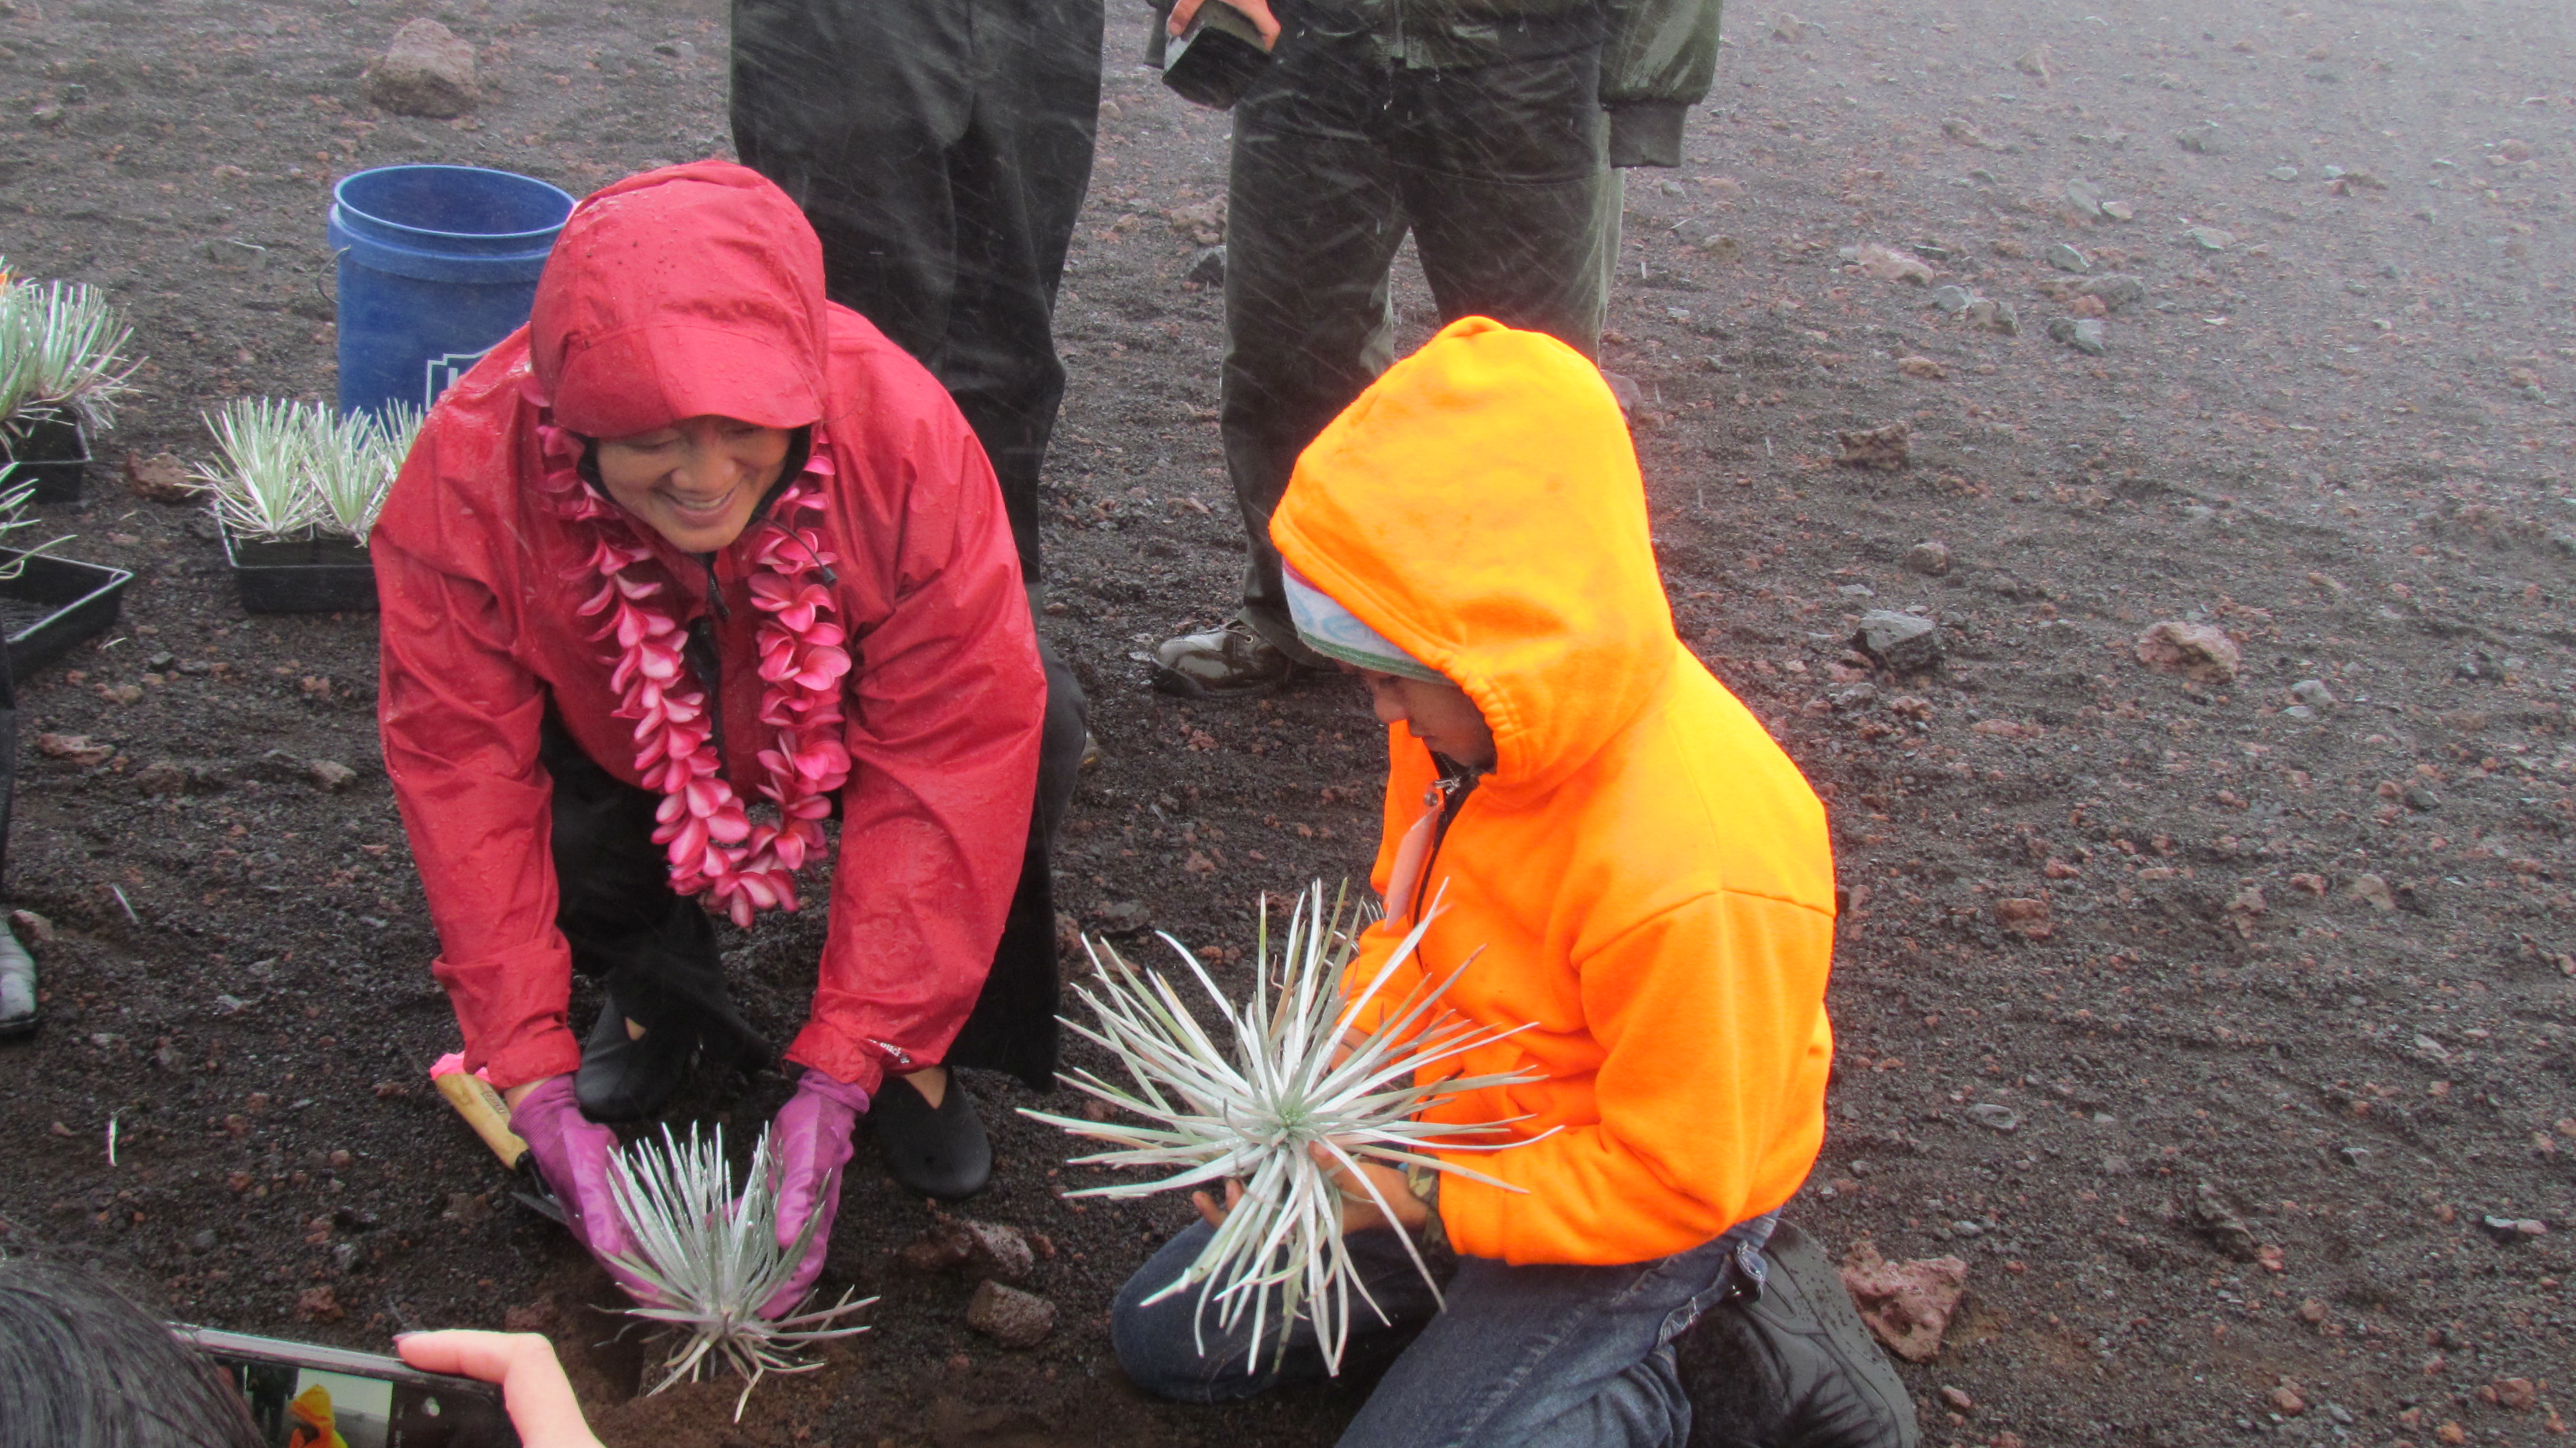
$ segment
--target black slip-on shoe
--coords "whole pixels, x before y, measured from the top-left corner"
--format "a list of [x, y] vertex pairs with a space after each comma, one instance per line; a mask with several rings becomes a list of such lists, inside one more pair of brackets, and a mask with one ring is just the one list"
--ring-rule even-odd
[[1813, 1240], [1785, 1221], [1777, 1225], [1762, 1252], [1769, 1270], [1758, 1296], [1735, 1296], [1707, 1313], [1680, 1344], [1696, 1420], [1691, 1441], [1700, 1448], [1914, 1448], [1920, 1439], [1914, 1408], [1903, 1384], [1858, 1316], [1838, 1272]]
[[945, 1201], [961, 1200], [982, 1190], [990, 1179], [991, 1146], [968, 1089], [952, 1070], [940, 1105], [934, 1109], [917, 1088], [901, 1077], [886, 1078], [869, 1113], [888, 1172], [908, 1192]]
[[585, 1042], [575, 1081], [576, 1099], [586, 1117], [604, 1124], [630, 1123], [658, 1115], [673, 1097], [686, 1075], [693, 1044], [685, 1031], [669, 1028], [649, 1030], [640, 1038], [630, 1037], [625, 1028], [626, 1016], [614, 994], [604, 994], [602, 1009]]

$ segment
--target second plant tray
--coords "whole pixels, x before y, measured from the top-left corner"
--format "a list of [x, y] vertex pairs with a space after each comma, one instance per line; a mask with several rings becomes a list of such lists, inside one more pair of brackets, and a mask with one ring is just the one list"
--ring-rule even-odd
[[223, 542], [243, 608], [254, 613], [314, 613], [377, 610], [378, 601], [370, 556], [365, 546], [341, 537], [282, 541], [249, 541], [236, 539], [226, 528]]
[[[127, 570], [40, 554], [26, 559], [17, 576], [0, 581], [0, 632], [4, 632], [11, 675], [20, 681], [63, 655], [76, 644], [110, 628], [119, 616], [122, 595], [135, 576]], [[12, 550], [0, 550], [0, 564], [17, 556]]]

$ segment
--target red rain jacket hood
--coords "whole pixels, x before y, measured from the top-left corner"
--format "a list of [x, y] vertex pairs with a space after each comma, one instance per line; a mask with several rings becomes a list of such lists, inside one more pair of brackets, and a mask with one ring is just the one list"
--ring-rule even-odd
[[719, 415], [777, 428], [797, 428], [823, 417], [831, 306], [825, 300], [820, 242], [791, 200], [758, 173], [732, 163], [707, 161], [627, 178], [586, 198], [566, 222], [538, 286], [528, 333], [533, 374], [557, 424], [589, 438], [633, 436], [694, 416]]
[[[370, 538], [383, 610], [379, 714], [383, 748], [443, 950], [434, 968], [464, 1026], [466, 1063], [505, 1087], [575, 1069], [580, 1046], [565, 1022], [571, 971], [549, 851], [551, 781], [538, 759], [540, 725], [550, 710], [585, 753], [627, 784], [641, 784], [632, 724], [613, 716], [612, 650], [576, 610], [598, 586], [580, 531], [560, 518], [541, 488], [540, 423], [592, 437], [629, 435], [709, 412], [783, 428], [813, 424], [836, 469], [824, 482], [833, 594], [854, 661], [842, 701], [851, 758], [837, 855], [801, 876], [809, 902], [829, 870], [829, 927], [810, 1018], [788, 1057], [873, 1091], [885, 1072], [939, 1061], [978, 998], [1019, 875], [1032, 803], [1044, 688], [1015, 553], [990, 467], [973, 434], [939, 384], [861, 316], [824, 300], [819, 245], [799, 211], [770, 182], [731, 162], [700, 162], [619, 181], [576, 207], [541, 279], [531, 324], [498, 345], [434, 407]], [[749, 800], [771, 730], [762, 724], [746, 542], [707, 556], [682, 555], [640, 521], [625, 520], [635, 539], [653, 548], [672, 617], [713, 626], [726, 777]]]

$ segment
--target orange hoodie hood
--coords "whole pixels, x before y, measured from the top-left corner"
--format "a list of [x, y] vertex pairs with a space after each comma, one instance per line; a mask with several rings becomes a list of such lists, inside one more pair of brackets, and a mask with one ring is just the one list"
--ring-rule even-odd
[[[1614, 400], [1591, 364], [1556, 340], [1470, 317], [1389, 370], [1303, 453], [1270, 530], [1286, 560], [1362, 622], [1466, 690], [1495, 734], [1496, 766], [1457, 802], [1412, 898], [1443, 901], [1391, 995], [1468, 963], [1447, 1002], [1479, 1025], [1528, 1029], [1456, 1062], [1463, 1075], [1528, 1071], [1536, 1082], [1457, 1097], [1425, 1115], [1462, 1124], [1516, 1119], [1522, 1145], [1454, 1158], [1509, 1185], [1445, 1177], [1439, 1212], [1458, 1251], [1513, 1262], [1626, 1263], [1684, 1252], [1785, 1201], [1805, 1178], [1820, 1145], [1831, 1036], [1823, 1002], [1832, 944], [1832, 867], [1821, 805], [1766, 730], [1679, 642], [1655, 566], [1638, 466]], [[1420, 816], [1438, 768], [1420, 741], [1390, 729], [1386, 830], [1372, 878], [1388, 893], [1398, 839]], [[1370, 929], [1347, 978], [1372, 977], [1410, 919]]]
[[1673, 665], [1674, 630], [1651, 547], [1638, 470], [1618, 405], [1591, 362], [1553, 338], [1469, 317], [1393, 367], [1305, 450], [1271, 531], [1276, 546], [1315, 585], [1401, 649], [1462, 687], [1476, 703], [1497, 741], [1492, 786], [1543, 789], [1585, 761], [1638, 714]]

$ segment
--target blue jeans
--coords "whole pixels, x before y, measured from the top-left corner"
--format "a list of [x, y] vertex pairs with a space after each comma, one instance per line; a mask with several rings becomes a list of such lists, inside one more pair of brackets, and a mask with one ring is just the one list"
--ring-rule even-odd
[[[1343, 1364], [1346, 1372], [1394, 1361], [1340, 1441], [1341, 1448], [1624, 1448], [1676, 1448], [1688, 1440], [1692, 1413], [1679, 1379], [1673, 1340], [1735, 1289], [1759, 1293], [1764, 1267], [1760, 1251], [1774, 1218], [1748, 1220], [1699, 1248], [1659, 1260], [1618, 1266], [1514, 1265], [1473, 1257], [1458, 1258], [1442, 1311], [1392, 1232], [1381, 1228], [1348, 1239], [1363, 1282], [1393, 1321], [1383, 1323], [1357, 1302]], [[1283, 1361], [1275, 1327], [1263, 1345], [1251, 1342], [1248, 1313], [1232, 1333], [1218, 1328], [1214, 1307], [1194, 1334], [1195, 1288], [1148, 1307], [1142, 1301], [1176, 1278], [1204, 1246], [1212, 1229], [1198, 1223], [1174, 1238], [1122, 1288], [1112, 1314], [1113, 1343], [1124, 1369], [1141, 1388], [1170, 1400], [1205, 1403], [1239, 1400], [1274, 1387], [1321, 1381], [1326, 1371], [1308, 1322], [1290, 1328]]]

